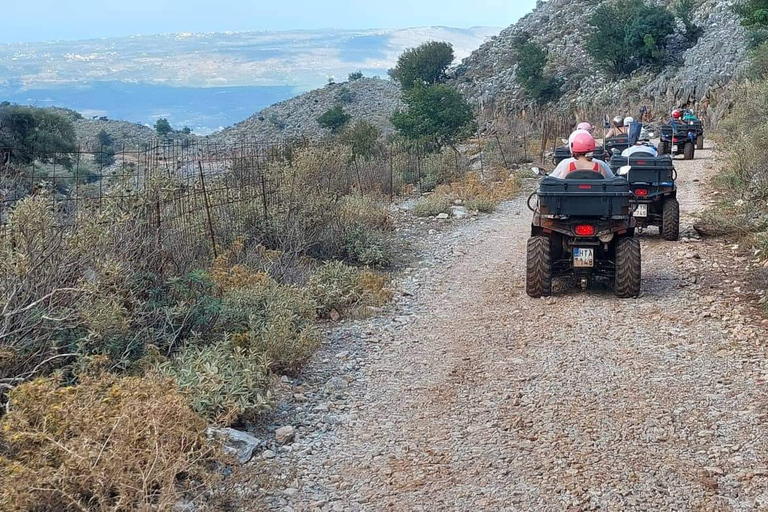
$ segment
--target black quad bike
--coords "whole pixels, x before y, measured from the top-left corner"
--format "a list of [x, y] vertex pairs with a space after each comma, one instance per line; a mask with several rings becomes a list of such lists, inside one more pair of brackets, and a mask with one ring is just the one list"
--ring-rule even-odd
[[680, 219], [679, 204], [676, 197], [677, 191], [676, 184], [677, 174], [670, 155], [655, 157], [649, 153], [636, 152], [629, 157], [614, 155], [610, 161], [611, 168], [618, 174], [626, 178], [634, 197], [631, 201], [633, 209], [633, 215], [639, 228], [644, 228], [650, 226], [658, 226], [660, 233], [665, 240], [672, 241], [678, 240]]
[[[560, 162], [572, 156], [570, 149], [567, 145], [562, 147], [556, 147], [553, 157], [553, 163], [556, 167]], [[605, 152], [603, 147], [599, 146], [595, 148], [593, 154], [593, 158], [600, 160], [604, 160], [605, 156]]]
[[[534, 212], [531, 233], [527, 246], [526, 293], [533, 298], [552, 295], [552, 278], [560, 276], [576, 276], [584, 289], [597, 278], [612, 280], [616, 295], [623, 298], [634, 297], [640, 293], [641, 273], [640, 243], [634, 236], [636, 223], [630, 212], [632, 195], [627, 180], [623, 178], [606, 179], [599, 173], [592, 171], [574, 171], [565, 179], [545, 177], [541, 180], [538, 191], [529, 197], [529, 208]], [[535, 195], [538, 200], [535, 207], [530, 204]]]
[[703, 138], [701, 125], [700, 121], [691, 121], [687, 122], [679, 121], [673, 121], [668, 124], [662, 126], [659, 146], [658, 151], [659, 155], [683, 155], [685, 161], [694, 159], [696, 147], [699, 145], [703, 148]]
[[620, 154], [625, 150], [629, 148], [631, 144], [629, 140], [629, 136], [626, 134], [607, 138], [604, 141], [605, 154], [609, 156], [613, 154], [616, 150]]

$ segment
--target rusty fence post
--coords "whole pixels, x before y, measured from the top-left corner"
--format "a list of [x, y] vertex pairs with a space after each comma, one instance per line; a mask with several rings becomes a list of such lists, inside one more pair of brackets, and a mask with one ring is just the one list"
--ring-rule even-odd
[[218, 257], [215, 235], [208, 196], [206, 186], [202, 163], [200, 157], [198, 157], [198, 164], [201, 182], [202, 191], [203, 193], [209, 230], [214, 258]]

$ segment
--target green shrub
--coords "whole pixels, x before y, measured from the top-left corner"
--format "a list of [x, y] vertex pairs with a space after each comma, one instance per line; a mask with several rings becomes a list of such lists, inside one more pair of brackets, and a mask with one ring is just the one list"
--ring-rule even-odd
[[333, 133], [339, 133], [348, 123], [351, 118], [351, 116], [345, 112], [341, 105], [336, 105], [328, 110], [319, 117], [318, 117], [317, 121], [320, 126], [328, 129]]
[[342, 85], [336, 94], [336, 100], [343, 104], [348, 104], [354, 102], [355, 94], [347, 87]]
[[346, 129], [341, 137], [341, 143], [350, 147], [353, 157], [360, 157], [367, 160], [373, 157], [380, 148], [379, 143], [379, 139], [381, 136], [381, 130], [374, 125], [364, 120], [359, 120], [351, 127]]
[[267, 278], [263, 283], [249, 287], [233, 290], [225, 294], [222, 301], [221, 326], [226, 332], [233, 333], [232, 342], [252, 356], [265, 355], [271, 368], [277, 372], [294, 373], [307, 362], [319, 345], [320, 335], [314, 323], [315, 317], [315, 305], [306, 291], [296, 287], [281, 285]]
[[362, 72], [361, 71], [357, 71], [357, 72], [350, 73], [348, 76], [348, 81], [350, 81], [350, 82], [362, 79], [364, 76]]
[[317, 310], [319, 315], [324, 318], [329, 318], [334, 310], [339, 315], [353, 312], [362, 306], [378, 306], [382, 305], [391, 299], [392, 293], [386, 287], [386, 279], [370, 271], [348, 266], [340, 262], [327, 262], [319, 267], [310, 279], [309, 288], [317, 303]]
[[373, 230], [365, 226], [359, 225], [347, 231], [344, 235], [344, 241], [347, 260], [353, 263], [369, 266], [384, 266], [390, 263], [392, 259], [391, 248], [389, 242], [379, 230]]
[[413, 210], [414, 214], [420, 217], [426, 217], [435, 216], [441, 213], [448, 213], [452, 204], [451, 200], [447, 195], [436, 193], [431, 194], [420, 198], [416, 203]]
[[250, 354], [238, 347], [234, 347], [230, 339], [212, 346], [202, 347], [189, 347], [171, 362], [164, 363], [161, 367], [163, 373], [175, 379], [180, 390], [188, 396], [194, 410], [199, 414], [219, 424], [230, 424], [240, 418], [252, 418], [259, 413], [269, 408], [272, 400], [271, 390], [274, 378], [265, 354]]
[[562, 81], [544, 72], [547, 62], [547, 51], [540, 45], [532, 41], [527, 33], [523, 37], [519, 37], [515, 42], [516, 60], [517, 60], [516, 77], [530, 98], [541, 104], [547, 103], [558, 99], [561, 94]]
[[665, 56], [666, 37], [674, 32], [675, 26], [674, 16], [665, 7], [653, 6], [631, 0], [619, 0], [613, 3], [604, 3], [597, 8], [590, 21], [593, 29], [587, 40], [587, 50], [591, 56], [609, 70], [618, 74], [626, 75], [644, 65], [659, 65]]

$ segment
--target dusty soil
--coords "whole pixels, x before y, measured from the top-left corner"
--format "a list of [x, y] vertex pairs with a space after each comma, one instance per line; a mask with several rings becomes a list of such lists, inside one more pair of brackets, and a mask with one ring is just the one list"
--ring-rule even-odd
[[[617, 300], [607, 286], [583, 292], [570, 283], [559, 283], [554, 298], [530, 300], [524, 293], [525, 247], [531, 217], [521, 198], [494, 214], [433, 235], [421, 255], [423, 263], [401, 279], [402, 297], [384, 318], [348, 323], [332, 330], [320, 356], [300, 381], [285, 381], [295, 401], [277, 415], [277, 423], [296, 425], [298, 438], [268, 462], [291, 476], [269, 494], [271, 507], [287, 510], [768, 510], [767, 356], [765, 323], [755, 314], [757, 298], [743, 274], [748, 259], [724, 243], [685, 238], [677, 243], [664, 242], [653, 230], [642, 236], [643, 284], [639, 299]], [[683, 233], [690, 234], [693, 214], [707, 203], [706, 182], [716, 168], [710, 151], [704, 150], [691, 162], [678, 161]]]

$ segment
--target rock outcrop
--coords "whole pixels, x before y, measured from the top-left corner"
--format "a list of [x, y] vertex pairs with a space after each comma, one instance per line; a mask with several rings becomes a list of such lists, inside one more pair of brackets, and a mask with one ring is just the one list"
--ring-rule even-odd
[[[686, 49], [682, 36], [685, 27], [678, 21], [678, 33], [670, 38], [669, 45], [673, 50], [670, 60], [661, 71], [639, 70], [631, 76], [618, 80], [601, 70], [585, 50], [585, 43], [590, 30], [588, 22], [597, 7], [608, 0], [552, 0], [539, 3], [534, 11], [479, 48], [455, 70], [455, 84], [477, 106], [490, 106], [503, 100], [521, 105], [525, 102], [521, 89], [515, 78], [516, 60], [514, 46], [514, 37], [526, 33], [549, 50], [551, 71], [565, 80], [565, 96], [559, 101], [562, 107], [585, 104], [636, 104], [641, 102], [675, 104], [697, 102], [716, 94], [745, 70], [747, 53], [745, 32], [732, 8], [732, 2], [727, 0], [703, 0], [696, 10], [692, 20], [704, 31], [694, 46]], [[657, 0], [656, 5], [671, 6], [671, 0]]]

